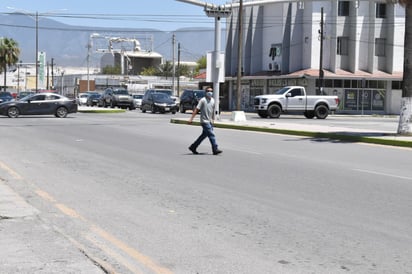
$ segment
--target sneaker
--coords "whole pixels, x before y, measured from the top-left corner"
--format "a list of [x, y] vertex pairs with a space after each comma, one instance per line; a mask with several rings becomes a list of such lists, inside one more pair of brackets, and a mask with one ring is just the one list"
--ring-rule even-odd
[[217, 149], [213, 151], [213, 155], [217, 155], [221, 153], [222, 153], [222, 151], [218, 149]]
[[188, 149], [194, 154], [200, 154], [195, 150], [197, 149], [192, 146], [191, 145]]

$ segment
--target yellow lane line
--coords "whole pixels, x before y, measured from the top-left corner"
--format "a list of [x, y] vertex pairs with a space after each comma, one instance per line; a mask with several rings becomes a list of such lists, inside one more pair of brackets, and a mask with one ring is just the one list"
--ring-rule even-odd
[[[79, 219], [83, 221], [88, 224], [90, 230], [103, 238], [121, 250], [122, 250], [131, 257], [135, 259], [140, 263], [146, 267], [159, 274], [172, 274], [173, 272], [168, 269], [162, 267], [153, 262], [153, 260], [134, 249], [104, 230], [97, 226], [92, 223], [82, 216], [75, 210], [61, 203], [58, 203], [56, 199], [46, 192], [38, 189], [39, 190], [34, 191], [42, 198], [49, 202], [63, 213], [71, 218]], [[103, 250], [107, 250], [107, 248], [102, 248]], [[128, 264], [124, 265], [129, 268]], [[121, 263], [125, 263], [123, 259]], [[93, 243], [97, 243], [94, 240]], [[110, 254], [114, 254], [111, 251]]]
[[14, 179], [18, 180], [22, 180], [23, 178], [23, 177], [12, 169], [2, 162], [0, 160], [0, 168], [1, 168], [10, 174]]
[[120, 263], [131, 271], [132, 273], [137, 274], [142, 274], [145, 273], [138, 269], [123, 257], [119, 254], [108, 247], [107, 246], [107, 245], [100, 243], [91, 237], [91, 235], [85, 235], [85, 238], [93, 244], [99, 248], [111, 257], [118, 261]]
[[[158, 274], [172, 274], [173, 272], [166, 268], [162, 267], [158, 265], [150, 258], [137, 251], [106, 231], [95, 225], [89, 221], [73, 209], [63, 204], [58, 202], [53, 196], [46, 192], [40, 189], [32, 183], [26, 182], [36, 188], [34, 191], [39, 197], [48, 202], [58, 209], [64, 214], [71, 218], [75, 218], [87, 223], [90, 231], [98, 235], [112, 244], [119, 249], [123, 251], [131, 257], [135, 259], [145, 267], [149, 269]], [[23, 180], [23, 177], [5, 164], [0, 161], [0, 168], [4, 170], [10, 174], [13, 178], [19, 180]], [[140, 272], [123, 259], [122, 259], [120, 255], [113, 256], [121, 263], [126, 267], [133, 271], [133, 273], [139, 274]], [[102, 245], [93, 240], [90, 241], [109, 254], [114, 255], [115, 253], [109, 250], [109, 248]]]
[[96, 226], [91, 226], [91, 230], [99, 235], [103, 238], [110, 242], [128, 254], [156, 273], [163, 274], [172, 274], [173, 272], [168, 269], [159, 266], [154, 263], [153, 260], [134, 249], [130, 247], [112, 235], [100, 228]]

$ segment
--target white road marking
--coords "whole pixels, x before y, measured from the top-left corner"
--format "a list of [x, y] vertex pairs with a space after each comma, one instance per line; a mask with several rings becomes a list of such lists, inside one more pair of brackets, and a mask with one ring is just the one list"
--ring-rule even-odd
[[390, 177], [401, 179], [407, 180], [411, 180], [412, 182], [412, 177], [402, 176], [386, 173], [379, 172], [375, 171], [367, 170], [357, 169], [353, 169], [354, 171], [358, 171], [360, 172], [372, 174], [385, 176]]

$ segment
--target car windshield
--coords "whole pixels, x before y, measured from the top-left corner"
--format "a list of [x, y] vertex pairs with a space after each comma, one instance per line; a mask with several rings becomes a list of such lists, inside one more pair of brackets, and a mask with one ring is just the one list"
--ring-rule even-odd
[[13, 96], [8, 92], [0, 92], [0, 97], [3, 98], [9, 98]]
[[194, 94], [198, 99], [201, 98], [205, 97], [205, 91], [195, 91]]
[[172, 95], [172, 91], [170, 90], [156, 90], [156, 92], [161, 93], [167, 94], [167, 95], [171, 96]]
[[142, 99], [143, 97], [143, 95], [133, 95], [133, 98], [136, 99]]
[[160, 100], [169, 98], [171, 97], [164, 93], [153, 93], [153, 99], [156, 100]]
[[274, 94], [283, 94], [287, 92], [289, 89], [290, 91], [290, 87], [284, 87], [276, 91], [275, 92]]
[[20, 92], [19, 94], [20, 95], [18, 96], [22, 98], [27, 96], [33, 94], [32, 92]]
[[123, 89], [119, 90], [115, 90], [114, 89], [113, 94], [120, 95], [129, 95], [127, 90]]
[[25, 101], [30, 100], [28, 99], [34, 95], [32, 94], [28, 94], [30, 95], [27, 95], [19, 99], [19, 101]]

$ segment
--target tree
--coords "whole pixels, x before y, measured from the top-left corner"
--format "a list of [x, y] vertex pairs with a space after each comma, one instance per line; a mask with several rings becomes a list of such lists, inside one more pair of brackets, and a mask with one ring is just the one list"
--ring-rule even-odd
[[180, 65], [179, 68], [176, 68], [176, 75], [179, 76], [185, 76], [190, 77], [192, 73], [189, 67], [190, 66], [184, 65]]
[[203, 56], [196, 61], [197, 63], [197, 68], [200, 69], [206, 69], [207, 65], [207, 61], [206, 56]]
[[402, 98], [401, 103], [400, 116], [398, 128], [398, 134], [405, 135], [412, 135], [412, 50], [411, 52], [412, 44], [412, 0], [399, 0], [399, 4], [405, 7], [405, 27], [404, 50], [404, 62], [403, 77]]
[[168, 78], [166, 77], [171, 77], [173, 74], [173, 66], [171, 62], [170, 61], [166, 61], [166, 63], [160, 65], [159, 70], [159, 76], [162, 76]]
[[155, 76], [158, 72], [156, 68], [152, 66], [151, 67], [147, 67], [143, 68], [142, 73], [141, 71], [141, 75], [148, 76]]
[[14, 65], [18, 62], [20, 53], [20, 50], [16, 41], [10, 38], [1, 38], [0, 41], [0, 66], [4, 73], [4, 91], [6, 91], [7, 84], [6, 83], [7, 79], [6, 75], [7, 69], [7, 67]]
[[120, 66], [113, 66], [107, 65], [109, 66], [104, 67], [102, 71], [102, 74], [109, 75], [119, 75], [121, 74], [121, 70]]
[[198, 74], [200, 70], [205, 70], [207, 67], [207, 60], [206, 56], [203, 56], [197, 60], [197, 65], [195, 73]]

